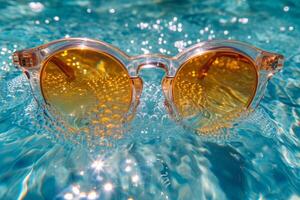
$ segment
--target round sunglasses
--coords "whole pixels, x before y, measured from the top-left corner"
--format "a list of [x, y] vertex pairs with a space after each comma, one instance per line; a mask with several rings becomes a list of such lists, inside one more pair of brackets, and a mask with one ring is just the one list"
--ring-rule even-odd
[[120, 50], [104, 42], [83, 38], [69, 38], [56, 41], [34, 48], [18, 51], [13, 54], [13, 62], [22, 69], [29, 80], [36, 100], [52, 116], [60, 116], [71, 128], [79, 129], [98, 124], [105, 128], [117, 128], [133, 119], [143, 88], [143, 82], [139, 75], [142, 68], [159, 68], [165, 70], [165, 76], [162, 81], [162, 88], [165, 98], [165, 105], [171, 117], [186, 127], [205, 135], [213, 134], [222, 129], [230, 128], [235, 121], [255, 109], [262, 97], [268, 81], [283, 65], [283, 55], [268, 52], [240, 42], [229, 40], [219, 41], [215, 40], [199, 43], [183, 51], [175, 57], [170, 57], [158, 54], [148, 54], [130, 57]]

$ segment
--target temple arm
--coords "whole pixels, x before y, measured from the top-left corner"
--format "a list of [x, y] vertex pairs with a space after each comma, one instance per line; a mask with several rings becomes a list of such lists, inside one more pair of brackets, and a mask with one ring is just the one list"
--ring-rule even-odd
[[56, 65], [68, 78], [68, 79], [72, 80], [76, 77], [75, 76], [74, 70], [65, 63], [58, 58], [54, 56], [55, 57], [51, 58], [50, 62]]
[[[211, 66], [213, 63], [218, 57], [225, 56], [236, 58], [236, 55], [229, 52], [218, 52], [214, 53], [210, 58], [209, 57], [207, 61], [200, 70], [201, 73], [199, 77], [200, 79], [204, 79]], [[242, 57], [239, 58], [243, 59]]]

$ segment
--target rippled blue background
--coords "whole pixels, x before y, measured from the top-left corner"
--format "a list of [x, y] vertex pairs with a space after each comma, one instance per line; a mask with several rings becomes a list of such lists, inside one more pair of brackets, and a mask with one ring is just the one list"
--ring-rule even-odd
[[[147, 199], [289, 199], [293, 200], [300, 199], [300, 126], [300, 2], [296, 0], [275, 0], [255, 1], [250, 0], [174, 1], [161, 0], [149, 1], [96, 1], [76, 0], [62, 1], [58, 0], [37, 2], [0, 0], [0, 199]], [[183, 48], [207, 39], [234, 39], [243, 41], [268, 50], [284, 54], [286, 58], [285, 68], [270, 81], [264, 98], [258, 109], [237, 128], [237, 135], [232, 140], [220, 143], [206, 141], [177, 125], [169, 118], [164, 109], [160, 83], [162, 72], [153, 70], [142, 73], [146, 85], [138, 112], [133, 124], [133, 129], [118, 141], [103, 141], [107, 143], [90, 148], [70, 142], [62, 137], [64, 133], [52, 128], [51, 122], [45, 120], [43, 114], [34, 101], [28, 84], [20, 71], [11, 65], [10, 55], [14, 50], [31, 47], [68, 36], [73, 37], [88, 37], [105, 41], [114, 45], [131, 55], [141, 54], [149, 52], [175, 55]]]

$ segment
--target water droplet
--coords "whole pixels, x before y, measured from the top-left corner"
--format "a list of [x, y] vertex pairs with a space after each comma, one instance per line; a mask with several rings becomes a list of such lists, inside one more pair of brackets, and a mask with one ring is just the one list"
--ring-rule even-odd
[[55, 20], [53, 21], [59, 21], [61, 19], [57, 16], [56, 15], [53, 19]]
[[75, 195], [79, 195], [80, 194], [80, 190], [79, 186], [74, 186], [72, 187], [72, 191]]
[[285, 27], [281, 26], [283, 27], [280, 27], [280, 31], [284, 32], [286, 30]]
[[95, 191], [91, 191], [91, 193], [90, 191], [87, 197], [89, 200], [93, 200], [97, 198], [98, 195], [97, 194]]
[[104, 186], [104, 190], [108, 192], [112, 191], [113, 187], [114, 186], [110, 183], [106, 183]]
[[239, 22], [243, 24], [247, 24], [249, 20], [248, 18], [241, 18], [240, 17]]
[[226, 24], [227, 22], [227, 20], [222, 18], [218, 20], [220, 21], [219, 22], [222, 24]]
[[294, 27], [293, 26], [289, 26], [288, 30], [291, 31], [295, 30], [294, 29]]
[[139, 180], [139, 176], [138, 175], [134, 175], [133, 177], [132, 175], [132, 181], [133, 183], [137, 183]]
[[231, 23], [235, 23], [237, 21], [237, 17], [232, 17], [231, 19]]
[[40, 12], [44, 9], [44, 5], [42, 3], [38, 2], [31, 2], [28, 4], [30, 8], [33, 12]]
[[111, 8], [110, 10], [109, 8], [109, 13], [113, 14], [117, 11], [115, 9]]
[[72, 193], [67, 193], [64, 195], [64, 199], [68, 200], [72, 200], [74, 196], [73, 195]]
[[283, 10], [284, 12], [288, 12], [290, 10], [289, 6], [284, 6]]

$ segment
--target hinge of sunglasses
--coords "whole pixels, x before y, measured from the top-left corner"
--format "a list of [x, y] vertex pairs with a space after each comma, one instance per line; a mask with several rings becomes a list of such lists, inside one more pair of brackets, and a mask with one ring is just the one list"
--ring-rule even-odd
[[37, 65], [37, 57], [35, 53], [34, 52], [26, 51], [18, 51], [13, 54], [13, 64], [15, 64], [17, 66], [27, 68], [33, 67]]
[[283, 66], [284, 57], [282, 55], [276, 54], [265, 52], [263, 52], [263, 54], [261, 58], [261, 69], [267, 70], [268, 71], [272, 71], [270, 72], [274, 73], [281, 70]]

